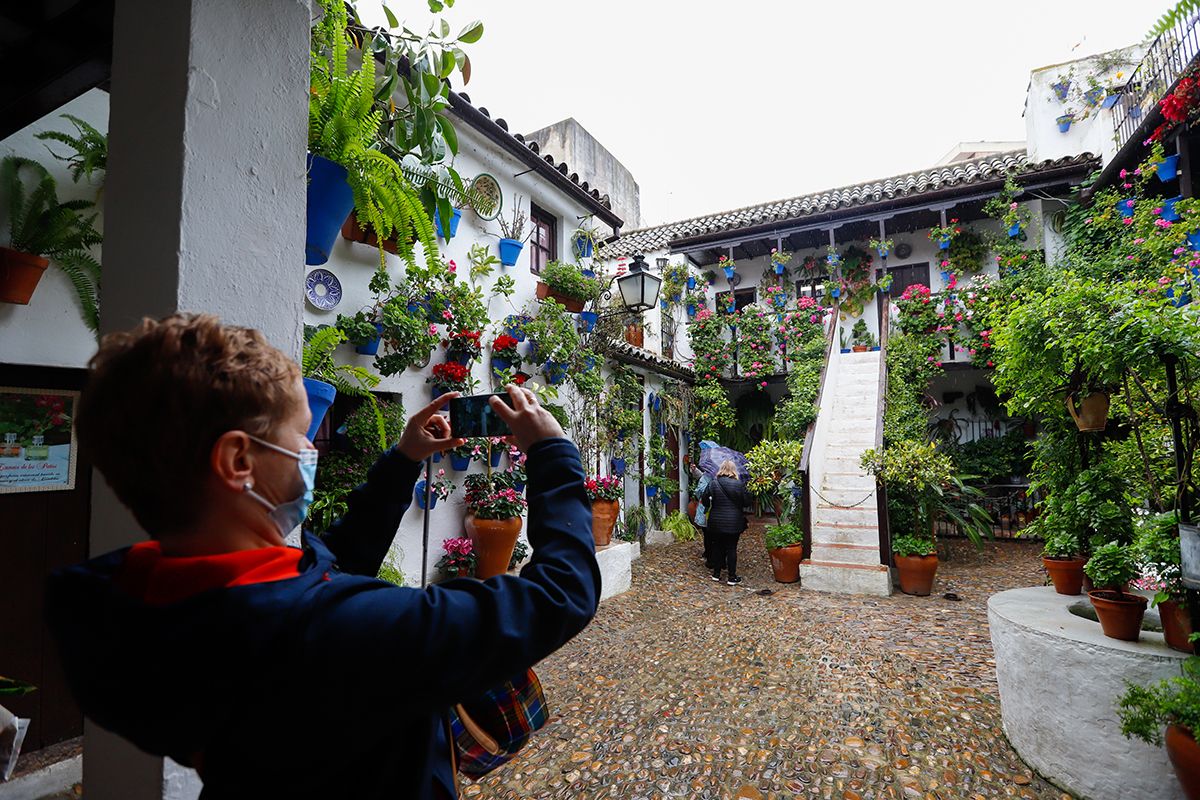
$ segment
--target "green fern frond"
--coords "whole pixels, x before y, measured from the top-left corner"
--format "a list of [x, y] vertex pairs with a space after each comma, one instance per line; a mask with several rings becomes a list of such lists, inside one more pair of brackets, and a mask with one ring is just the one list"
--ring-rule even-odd
[[90, 254], [82, 250], [78, 250], [56, 255], [55, 262], [68, 277], [74, 288], [80, 303], [81, 311], [85, 324], [94, 333], [98, 332], [99, 318], [98, 299], [100, 265]]
[[74, 136], [60, 131], [50, 131], [37, 134], [36, 138], [43, 141], [54, 141], [67, 145], [75, 151], [73, 155], [61, 156], [47, 146], [47, 150], [57, 159], [69, 163], [73, 181], [77, 183], [82, 175], [90, 180], [94, 171], [106, 171], [107, 161], [107, 137], [88, 122], [69, 114], [60, 115], [74, 124], [78, 135]]
[[1148, 39], [1157, 37], [1186, 21], [1193, 15], [1200, 12], [1200, 0], [1179, 0], [1176, 6], [1165, 13], [1154, 25], [1147, 35]]

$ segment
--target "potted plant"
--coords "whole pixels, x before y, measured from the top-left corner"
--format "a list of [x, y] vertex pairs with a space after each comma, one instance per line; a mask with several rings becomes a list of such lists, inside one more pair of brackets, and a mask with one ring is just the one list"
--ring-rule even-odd
[[[448, 499], [455, 489], [455, 485], [446, 478], [445, 469], [439, 469], [435, 479], [428, 484], [429, 494], [429, 510], [435, 508], [438, 501]], [[414, 493], [419, 509], [426, 510], [426, 496], [427, 482], [423, 478], [415, 486]]]
[[499, 252], [501, 264], [505, 266], [514, 266], [523, 248], [524, 243], [532, 231], [526, 232], [527, 218], [526, 213], [521, 207], [521, 198], [518, 197], [513, 209], [511, 221], [502, 217], [498, 218], [502, 233], [499, 243]]
[[749, 474], [748, 491], [756, 497], [773, 501], [776, 517], [783, 523], [783, 499], [780, 494], [780, 487], [791, 482], [790, 478], [798, 468], [802, 457], [803, 441], [795, 439], [774, 440], [764, 439], [746, 453], [747, 470]]
[[1186, 606], [1186, 595], [1182, 580], [1180, 539], [1177, 528], [1178, 515], [1173, 511], [1139, 519], [1133, 545], [1136, 558], [1152, 577], [1157, 591], [1152, 603], [1159, 611], [1165, 642], [1173, 649], [1191, 654], [1194, 650], [1189, 640], [1192, 633], [1191, 619]]
[[930, 533], [929, 535], [905, 535], [894, 537], [891, 542], [894, 559], [897, 568], [901, 592], [918, 596], [928, 596], [931, 592], [939, 562], [936, 552], [936, 542]]
[[568, 316], [565, 308], [551, 297], [541, 304], [536, 316], [531, 316], [524, 328], [533, 345], [531, 360], [542, 365], [549, 382], [555, 385], [565, 379], [568, 366], [583, 346], [574, 320]]
[[604, 286], [599, 279], [584, 277], [577, 266], [558, 261], [551, 261], [543, 269], [536, 290], [538, 299], [542, 300], [552, 298], [560, 303], [569, 312], [578, 313], [583, 310], [585, 303], [595, 299]]
[[1062, 133], [1067, 133], [1075, 119], [1075, 115], [1073, 111], [1069, 111], [1056, 118], [1056, 123], [1061, 134]]
[[795, 524], [788, 522], [780, 522], [776, 524], [767, 525], [765, 531], [765, 545], [771, 561], [775, 581], [782, 583], [794, 583], [799, 580], [799, 566], [803, 556], [803, 531]]
[[1191, 800], [1200, 800], [1200, 747], [1195, 740], [1194, 733], [1200, 725], [1200, 658], [1192, 656], [1182, 663], [1180, 676], [1161, 681], [1154, 685], [1143, 687], [1127, 682], [1126, 691], [1117, 702], [1122, 734], [1127, 738], [1137, 738], [1153, 746], [1164, 746], [1186, 796]]
[[382, 337], [383, 325], [378, 319], [378, 313], [373, 309], [362, 309], [352, 316], [338, 315], [335, 324], [336, 328], [345, 334], [348, 342], [354, 345], [356, 353], [369, 356], [377, 355]]
[[494, 374], [502, 379], [510, 375], [514, 368], [519, 368], [522, 360], [518, 350], [518, 340], [507, 334], [501, 334], [493, 341], [491, 349], [492, 354], [491, 361], [491, 367]]
[[786, 251], [779, 250], [776, 248], [772, 248], [770, 254], [770, 262], [774, 271], [775, 275], [780, 276], [784, 275], [787, 265], [792, 258], [792, 254]]
[[1139, 570], [1130, 547], [1114, 541], [1096, 548], [1085, 566], [1085, 572], [1096, 588], [1087, 594], [1096, 612], [1105, 635], [1112, 638], [1136, 642], [1140, 635], [1141, 625], [1148, 602], [1147, 597], [1127, 592], [1127, 584], [1139, 575]]
[[574, 232], [571, 238], [573, 251], [577, 259], [592, 258], [595, 246], [599, 243], [601, 236], [599, 229], [592, 227], [589, 223], [591, 219], [590, 214]]
[[387, 353], [377, 354], [373, 365], [381, 375], [388, 376], [400, 373], [408, 367], [427, 364], [433, 349], [439, 342], [437, 328], [427, 321], [427, 314], [424, 308], [400, 297], [392, 297], [382, 302], [380, 309], [381, 341]]
[[469, 394], [474, 382], [468, 367], [457, 362], [450, 361], [433, 366], [432, 375], [425, 380], [431, 384], [432, 398], [434, 399], [443, 394], [454, 391]]
[[869, 332], [865, 319], [859, 319], [852, 328], [851, 335], [852, 348], [853, 352], [866, 352], [876, 346], [877, 339]]
[[453, 208], [450, 223], [448, 227], [448, 231], [444, 229], [440, 216], [440, 212], [435, 207], [434, 217], [436, 232], [438, 237], [448, 241], [456, 235], [463, 212], [460, 208]]
[[517, 492], [507, 473], [472, 474], [466, 478], [465, 501], [467, 512], [465, 527], [469, 537], [474, 544], [478, 560], [475, 576], [483, 580], [507, 572], [522, 525], [521, 519], [528, 506], [525, 496]]
[[735, 273], [735, 264], [734, 260], [725, 256], [720, 256], [718, 260], [718, 266], [723, 269], [726, 279], [731, 280]]
[[948, 225], [931, 227], [928, 233], [928, 238], [937, 243], [939, 249], [948, 250], [954, 237], [962, 233], [962, 229], [956, 218], [952, 218]]
[[1058, 594], [1069, 595], [1080, 595], [1082, 588], [1086, 560], [1079, 556], [1080, 548], [1078, 538], [1067, 530], [1043, 532], [1045, 537], [1042, 557], [1044, 567], [1049, 575]]
[[312, 441], [339, 391], [345, 394], [364, 397], [371, 405], [376, 403], [374, 395], [369, 391], [378, 384], [380, 379], [363, 367], [336, 363], [334, 352], [338, 345], [346, 341], [346, 334], [334, 327], [316, 328], [306, 325], [305, 332], [306, 339], [302, 357], [302, 375], [312, 417], [312, 422], [306, 436]]
[[677, 510], [665, 516], [662, 522], [663, 530], [670, 533], [676, 543], [682, 543], [694, 541], [697, 535], [696, 529], [688, 517]]
[[886, 260], [894, 248], [894, 242], [890, 239], [881, 239], [871, 238], [869, 242], [869, 247], [875, 250], [882, 260]]
[[477, 563], [477, 556], [474, 551], [474, 543], [468, 538], [451, 538], [443, 541], [443, 555], [435, 565], [435, 568], [450, 578], [474, 576]]
[[465, 366], [469, 366], [471, 362], [479, 358], [482, 351], [481, 341], [482, 331], [461, 330], [450, 334], [446, 342], [447, 354], [448, 359], [455, 361]]
[[592, 505], [594, 543], [598, 547], [606, 546], [610, 543], [613, 528], [619, 512], [619, 501], [624, 493], [624, 483], [621, 478], [614, 476], [603, 476], [598, 475], [587, 478], [585, 488]]
[[[90, 253], [90, 248], [103, 240], [94, 226], [95, 214], [85, 218], [80, 212], [93, 206], [91, 202], [81, 200], [58, 202], [54, 180], [43, 166], [35, 161], [15, 156], [7, 156], [0, 164], [0, 187], [9, 219], [10, 240], [8, 247], [0, 247], [0, 302], [28, 304], [51, 259], [59, 266], [72, 282], [80, 302], [84, 321], [90, 330], [98, 331], [98, 291], [101, 265]], [[36, 182], [32, 191], [28, 192], [21, 171], [33, 172]]]

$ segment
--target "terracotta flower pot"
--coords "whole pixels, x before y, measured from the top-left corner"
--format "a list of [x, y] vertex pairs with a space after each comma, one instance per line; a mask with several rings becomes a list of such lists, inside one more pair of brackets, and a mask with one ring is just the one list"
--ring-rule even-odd
[[916, 556], [908, 556], [894, 555], [899, 574], [900, 589], [904, 593], [919, 596], [926, 596], [930, 595], [939, 561], [936, 555]]
[[865, 345], [853, 345], [851, 349], [856, 353], [867, 352], [869, 349], [869, 347]]
[[1186, 605], [1172, 600], [1162, 602], [1158, 606], [1165, 640], [1169, 647], [1178, 651], [1191, 654], [1193, 650], [1189, 640], [1192, 630], [1191, 620]]
[[774, 575], [774, 581], [782, 583], [793, 583], [799, 581], [799, 566], [803, 556], [803, 545], [797, 544], [768, 550]]
[[1200, 800], [1200, 748], [1191, 732], [1187, 728], [1177, 725], [1171, 725], [1166, 728], [1165, 747], [1169, 758], [1175, 769], [1177, 777], [1189, 800]]
[[687, 508], [688, 519], [694, 520], [698, 506], [698, 502], [695, 498], [689, 501]]
[[49, 262], [46, 258], [0, 246], [0, 302], [19, 304], [28, 304], [35, 289], [48, 266]]
[[1121, 640], [1135, 641], [1139, 639], [1142, 621], [1149, 600], [1141, 595], [1120, 593], [1108, 590], [1092, 590], [1088, 595], [1096, 612], [1105, 636]]
[[592, 505], [593, 522], [592, 522], [594, 542], [597, 547], [607, 546], [611, 541], [612, 531], [616, 521], [619, 510], [619, 502], [615, 500], [593, 500]]
[[625, 327], [625, 338], [627, 343], [637, 347], [643, 347], [644, 341], [644, 330], [641, 325], [635, 323], [631, 323]]
[[538, 299], [544, 299], [551, 298], [563, 305], [568, 312], [574, 313], [578, 313], [582, 311], [584, 307], [584, 301], [564, 295], [551, 289], [548, 284], [539, 281], [536, 288], [536, 295]]
[[1049, 574], [1057, 593], [1065, 595], [1080, 595], [1085, 575], [1083, 570], [1086, 560], [1077, 558], [1072, 559], [1052, 558], [1043, 557], [1043, 566]]
[[521, 517], [499, 520], [490, 520], [478, 519], [473, 515], [468, 514], [465, 519], [465, 529], [474, 546], [477, 557], [476, 577], [482, 580], [507, 572], [514, 548], [521, 529]]
[[1088, 395], [1079, 401], [1079, 411], [1076, 410], [1076, 395], [1068, 395], [1066, 402], [1067, 408], [1079, 431], [1084, 432], [1103, 431], [1106, 426], [1110, 402], [1108, 393], [1096, 392]]

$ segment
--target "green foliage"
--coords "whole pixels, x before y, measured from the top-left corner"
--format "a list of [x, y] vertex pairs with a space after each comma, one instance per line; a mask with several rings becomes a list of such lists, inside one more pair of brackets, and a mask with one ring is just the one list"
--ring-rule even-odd
[[[89, 249], [102, 242], [103, 236], [94, 228], [95, 214], [86, 217], [80, 212], [93, 207], [92, 203], [81, 200], [59, 202], [54, 180], [42, 165], [32, 160], [9, 155], [0, 164], [0, 186], [10, 225], [10, 247], [14, 250], [47, 258], [61, 268], [71, 282], [78, 298], [84, 322], [91, 331], [98, 332], [99, 296], [101, 266]], [[29, 192], [21, 171], [33, 172], [35, 185]]]
[[1171, 599], [1181, 600], [1186, 598], [1182, 581], [1181, 548], [1177, 526], [1178, 516], [1175, 511], [1140, 518], [1137, 523], [1133, 547], [1134, 556], [1141, 566], [1164, 584], [1156, 599], [1156, 603]]
[[891, 546], [893, 554], [901, 557], [936, 555], [936, 544], [932, 536], [911, 534], [892, 537]]
[[696, 387], [694, 394], [696, 405], [694, 423], [697, 435], [702, 439], [718, 440], [722, 432], [735, 426], [736, 418], [725, 391], [717, 381], [707, 381]]
[[543, 407], [556, 419], [565, 432], [569, 432], [572, 426], [568, 415], [564, 408], [558, 404], [548, 403], [542, 403]]
[[1118, 716], [1121, 722], [1121, 732], [1127, 738], [1136, 738], [1155, 746], [1163, 745], [1163, 729], [1170, 724], [1178, 725], [1193, 733], [1200, 729], [1200, 658], [1191, 655], [1181, 665], [1181, 675], [1144, 687], [1126, 681], [1126, 692], [1117, 700]]
[[1004, 483], [1012, 476], [1021, 476], [1027, 474], [1031, 462], [1028, 444], [1020, 428], [1013, 428], [1002, 436], [983, 437], [961, 445], [953, 455], [959, 472], [965, 475], [977, 476], [982, 483]]
[[11, 678], [0, 676], [0, 696], [21, 696], [36, 691], [36, 687], [26, 682]]
[[1029, 534], [1046, 538], [1057, 533], [1067, 534], [1090, 550], [1093, 538], [1100, 542], [1115, 541], [1127, 546], [1133, 539], [1132, 516], [1123, 478], [1113, 470], [1111, 462], [1102, 462], [1096, 466], [1076, 472], [1069, 482], [1060, 484], [1047, 494], [1040, 507], [1041, 513], [1030, 526]]
[[531, 313], [529, 321], [524, 326], [527, 335], [533, 342], [536, 349], [536, 361], [543, 364], [549, 361], [570, 364], [581, 349], [582, 345], [574, 318], [570, 316], [563, 306], [552, 299], [547, 299], [532, 311], [536, 311], [536, 315]]
[[689, 340], [694, 353], [694, 368], [699, 380], [707, 380], [721, 377], [730, 366], [732, 351], [726, 336], [727, 327], [721, 316], [702, 308], [697, 314], [694, 322], [689, 328]]
[[336, 317], [335, 327], [344, 333], [348, 342], [357, 346], [365, 344], [371, 339], [379, 335], [375, 327], [376, 317], [374, 313], [360, 310], [350, 317], [340, 314]]
[[642, 539], [648, 520], [648, 515], [646, 507], [639, 505], [627, 505], [624, 512], [620, 527], [616, 536], [623, 541], [638, 541]]
[[1146, 35], [1147, 40], [1157, 37], [1183, 23], [1193, 15], [1200, 12], [1200, 0], [1177, 0], [1176, 5], [1165, 12], [1153, 26]]
[[951, 245], [944, 258], [943, 268], [960, 275], [977, 273], [983, 267], [990, 248], [982, 236], [971, 229], [963, 229], [959, 234], [953, 237]]
[[514, 546], [513, 552], [508, 567], [510, 571], [514, 570], [528, 555], [529, 549], [526, 543], [519, 539]]
[[736, 325], [736, 332], [739, 376], [755, 381], [757, 388], [766, 389], [765, 381], [761, 379], [775, 373], [778, 369], [774, 349], [776, 324], [773, 316], [757, 304], [744, 306], [735, 317], [731, 317], [731, 324]]
[[387, 560], [385, 560], [381, 565], [376, 577], [381, 580], [388, 582], [401, 587], [405, 586], [405, 577], [402, 571]]
[[854, 345], [872, 347], [877, 346], [878, 341], [874, 335], [870, 333], [865, 319], [859, 319], [852, 328], [851, 335], [851, 340]]
[[429, 324], [420, 312], [412, 313], [407, 310], [407, 300], [397, 297], [384, 302], [380, 320], [383, 325], [383, 351], [376, 356], [374, 365], [381, 375], [388, 376], [399, 373], [411, 365], [426, 362], [438, 341], [436, 334], [431, 333]]
[[667, 515], [663, 521], [663, 530], [670, 532], [677, 543], [695, 541], [697, 534], [696, 528], [682, 511], [676, 510]]
[[768, 524], [765, 529], [764, 539], [766, 549], [771, 550], [803, 543], [803, 531], [798, 525], [791, 523]]
[[473, 243], [468, 251], [469, 269], [469, 278], [473, 284], [484, 278], [490, 277], [496, 268], [501, 265], [501, 261], [486, 244], [479, 243]]
[[[1047, 529], [1043, 531], [1044, 538], [1043, 549], [1043, 556], [1050, 558], [1059, 558], [1064, 559], [1073, 558], [1080, 553], [1081, 547], [1078, 538], [1068, 531], [1061, 529]], [[1023, 535], [1027, 535], [1028, 528], [1023, 531]]]
[[1097, 589], [1107, 589], [1122, 593], [1121, 587], [1140, 575], [1133, 551], [1128, 545], [1114, 541], [1095, 548], [1084, 568], [1085, 572]]
[[37, 139], [44, 141], [55, 141], [66, 145], [74, 151], [71, 155], [60, 156], [47, 146], [48, 150], [54, 158], [68, 163], [73, 181], [77, 183], [81, 177], [86, 177], [90, 183], [93, 172], [105, 172], [107, 167], [107, 136], [84, 120], [69, 114], [62, 114], [61, 116], [74, 124], [77, 136], [59, 131], [47, 131], [36, 135]]
[[339, 393], [355, 396], [368, 396], [370, 389], [378, 385], [379, 379], [364, 368], [338, 363], [334, 356], [337, 346], [347, 340], [345, 333], [334, 327], [316, 328], [312, 326], [305, 326], [305, 342], [302, 360], [302, 372], [304, 377], [325, 382], [334, 386]]
[[798, 472], [803, 450], [803, 440], [789, 440], [773, 441], [765, 439], [746, 453], [747, 466], [750, 477], [747, 487], [750, 492], [760, 497], [769, 497], [777, 494], [793, 482]]
[[916, 442], [926, 440], [927, 416], [925, 399], [930, 380], [943, 371], [930, 352], [931, 337], [905, 334], [889, 338], [886, 356], [888, 375], [884, 420], [884, 438], [886, 443], [907, 441]]
[[598, 278], [589, 278], [584, 276], [578, 266], [560, 261], [552, 261], [546, 264], [539, 276], [542, 281], [546, 283], [551, 290], [566, 297], [586, 302], [594, 300], [600, 295], [604, 288], [604, 282]]

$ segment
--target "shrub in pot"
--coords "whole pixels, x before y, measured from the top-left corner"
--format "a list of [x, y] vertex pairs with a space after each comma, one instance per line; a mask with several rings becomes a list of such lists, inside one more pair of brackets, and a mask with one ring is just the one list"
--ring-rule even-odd
[[775, 580], [781, 583], [793, 583], [799, 580], [799, 566], [803, 556], [803, 532], [797, 525], [790, 523], [780, 523], [766, 526], [765, 533], [765, 545], [770, 558]]
[[1065, 595], [1077, 595], [1081, 593], [1083, 583], [1085, 559], [1079, 556], [1080, 547], [1078, 539], [1067, 531], [1057, 531], [1045, 535], [1043, 551], [1043, 564], [1052, 581], [1057, 593]]
[[597, 298], [603, 289], [604, 283], [596, 278], [584, 277], [578, 266], [559, 261], [550, 261], [542, 270], [537, 288], [537, 295], [539, 299], [553, 298], [562, 304], [569, 312], [578, 313], [583, 310], [584, 304]]
[[498, 472], [489, 474], [474, 474], [467, 477], [465, 483], [465, 504], [467, 511], [465, 526], [468, 536], [474, 544], [478, 560], [475, 576], [483, 580], [504, 573], [508, 570], [521, 528], [521, 518], [528, 506], [525, 496], [517, 492], [509, 473]]
[[1131, 594], [1124, 589], [1128, 583], [1139, 575], [1139, 570], [1131, 548], [1118, 542], [1111, 542], [1095, 549], [1084, 568], [1086, 573], [1096, 588], [1088, 593], [1105, 635], [1116, 639], [1135, 641], [1139, 638], [1141, 625], [1148, 599], [1140, 595]]
[[1191, 620], [1187, 610], [1185, 589], [1182, 583], [1181, 555], [1176, 512], [1173, 511], [1142, 518], [1138, 522], [1133, 546], [1135, 556], [1145, 571], [1152, 576], [1160, 587], [1152, 602], [1159, 610], [1165, 640], [1170, 647], [1181, 652], [1192, 653], [1193, 649], [1189, 641], [1192, 631]]
[[624, 482], [620, 477], [596, 475], [588, 478], [585, 482], [585, 487], [588, 497], [592, 504], [594, 542], [597, 547], [608, 546], [619, 510], [619, 501], [624, 493]]
[[906, 535], [892, 538], [892, 550], [899, 577], [901, 591], [907, 594], [922, 596], [930, 596], [939, 562], [936, 552], [936, 543], [932, 535], [926, 536]]
[[1150, 686], [1139, 686], [1127, 682], [1127, 690], [1117, 701], [1122, 734], [1127, 738], [1137, 738], [1153, 746], [1165, 746], [1185, 794], [1191, 800], [1200, 800], [1200, 748], [1193, 735], [1200, 723], [1200, 658], [1192, 656], [1182, 663], [1180, 676], [1164, 680]]
[[855, 324], [851, 331], [851, 343], [853, 352], [866, 352], [871, 348], [877, 346], [878, 342], [868, 329], [866, 321], [860, 318]]

